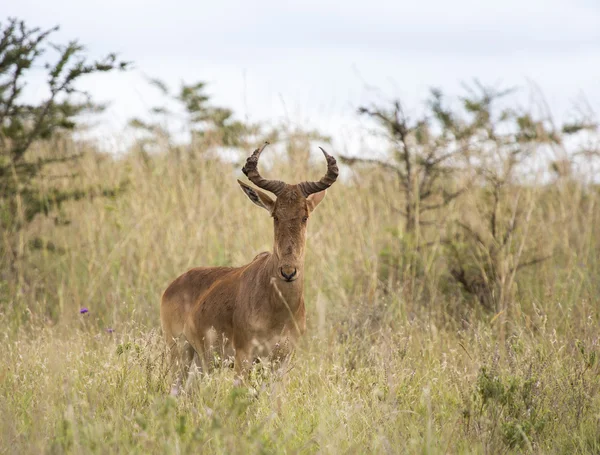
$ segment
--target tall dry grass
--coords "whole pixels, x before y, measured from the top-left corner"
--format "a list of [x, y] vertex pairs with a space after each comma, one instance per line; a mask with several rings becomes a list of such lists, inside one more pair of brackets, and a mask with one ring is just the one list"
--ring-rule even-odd
[[[309, 331], [284, 372], [256, 371], [249, 387], [237, 387], [230, 369], [194, 381], [186, 395], [177, 400], [166, 395], [170, 378], [164, 359], [158, 317], [160, 294], [172, 279], [194, 265], [242, 265], [273, 245], [270, 216], [248, 202], [238, 188], [239, 166], [207, 158], [207, 151], [195, 150], [187, 153], [131, 154], [115, 159], [89, 152], [80, 164], [80, 183], [90, 187], [129, 181], [127, 192], [114, 199], [94, 198], [63, 207], [70, 224], [58, 227], [48, 219], [39, 219], [23, 235], [23, 242], [36, 238], [53, 241], [55, 251], [36, 249], [22, 265], [22, 281], [6, 283], [0, 321], [5, 329], [0, 347], [0, 453], [72, 452], [165, 453], [198, 452], [239, 453], [399, 453], [496, 453], [517, 452], [598, 453], [600, 449], [600, 351], [599, 342], [600, 266], [598, 189], [575, 180], [518, 188], [530, 214], [516, 239], [553, 255], [549, 260], [518, 270], [510, 287], [510, 304], [501, 315], [481, 309], [451, 278], [443, 240], [458, 219], [485, 230], [485, 197], [477, 187], [442, 210], [442, 227], [425, 227], [417, 234], [430, 243], [417, 251], [415, 238], [405, 236], [401, 216], [390, 207], [402, 197], [392, 177], [370, 169], [336, 183], [310, 220], [306, 257], [306, 296]], [[324, 164], [317, 160], [303, 177], [278, 160], [265, 174], [291, 181], [320, 176]], [[476, 268], [482, 258], [466, 255]], [[501, 258], [507, 266], [514, 263], [514, 255]]]

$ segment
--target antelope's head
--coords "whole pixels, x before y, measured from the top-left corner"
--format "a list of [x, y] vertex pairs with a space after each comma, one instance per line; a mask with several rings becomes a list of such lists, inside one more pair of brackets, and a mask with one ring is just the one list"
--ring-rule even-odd
[[311, 213], [315, 208], [325, 197], [326, 191], [336, 180], [339, 173], [335, 158], [328, 154], [321, 148], [327, 162], [327, 171], [324, 177], [318, 182], [303, 182], [296, 184], [287, 184], [281, 181], [264, 179], [259, 174], [257, 166], [260, 155], [268, 143], [265, 143], [261, 148], [256, 150], [247, 160], [242, 170], [249, 180], [257, 186], [275, 195], [275, 199], [264, 192], [253, 188], [238, 180], [243, 191], [253, 203], [269, 211], [274, 221], [274, 228], [275, 240], [273, 253], [277, 262], [277, 277], [286, 282], [292, 282], [302, 277], [307, 225]]

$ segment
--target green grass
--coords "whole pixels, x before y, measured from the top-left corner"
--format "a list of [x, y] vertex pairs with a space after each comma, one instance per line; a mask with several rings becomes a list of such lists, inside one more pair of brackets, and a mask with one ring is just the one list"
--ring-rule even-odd
[[308, 335], [290, 363], [280, 371], [257, 370], [247, 386], [235, 386], [233, 369], [219, 370], [209, 377], [194, 377], [185, 393], [176, 399], [168, 395], [168, 374], [158, 331], [132, 323], [112, 334], [82, 326], [63, 333], [57, 329], [38, 329], [2, 346], [3, 369], [0, 378], [3, 451], [8, 453], [69, 452], [175, 453], [205, 451], [224, 453], [312, 453], [417, 452], [434, 453], [527, 451], [569, 453], [596, 453], [600, 449], [598, 375], [597, 340], [566, 341], [543, 329], [538, 336], [523, 332], [501, 348], [488, 329], [445, 331], [420, 322], [396, 321], [393, 328], [374, 327], [356, 322], [352, 332], [328, 325], [322, 335]]
[[[367, 174], [360, 185], [343, 181], [336, 183], [310, 220], [306, 272], [308, 331], [291, 361], [279, 371], [257, 370], [248, 385], [236, 386], [234, 370], [224, 369], [191, 381], [185, 393], [176, 399], [167, 395], [172, 378], [165, 361], [158, 314], [160, 294], [176, 275], [195, 265], [241, 265], [272, 245], [272, 229], [268, 215], [247, 201], [237, 186], [238, 168], [191, 155], [181, 158], [160, 155], [147, 161], [134, 155], [116, 161], [89, 156], [81, 166], [82, 178], [90, 185], [130, 180], [130, 188], [121, 198], [85, 200], [64, 208], [70, 225], [58, 227], [41, 218], [24, 233], [23, 242], [37, 237], [52, 241], [61, 251], [34, 250], [21, 268], [21, 281], [3, 282], [0, 322], [4, 328], [0, 345], [0, 453], [514, 453], [600, 453], [600, 374], [598, 261], [599, 213], [594, 195], [579, 189], [542, 201], [530, 220], [530, 241], [552, 246], [554, 258], [519, 274], [507, 316], [484, 312], [448, 281], [445, 264], [435, 247], [416, 253], [402, 230], [402, 219], [389, 207], [396, 197], [393, 183], [377, 173]], [[460, 218], [469, 207], [468, 200], [448, 207], [447, 219]], [[293, 181], [293, 170], [280, 167], [264, 173]], [[317, 167], [306, 178], [316, 178], [323, 169]]]

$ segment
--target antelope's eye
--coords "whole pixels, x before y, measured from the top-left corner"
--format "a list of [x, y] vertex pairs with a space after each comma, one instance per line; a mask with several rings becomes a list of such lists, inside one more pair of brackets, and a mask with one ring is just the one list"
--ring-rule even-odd
[[277, 216], [273, 216], [274, 221], [276, 222], [280, 221], [279, 220]]
[[304, 216], [302, 219], [303, 222], [306, 223], [308, 219], [308, 216]]

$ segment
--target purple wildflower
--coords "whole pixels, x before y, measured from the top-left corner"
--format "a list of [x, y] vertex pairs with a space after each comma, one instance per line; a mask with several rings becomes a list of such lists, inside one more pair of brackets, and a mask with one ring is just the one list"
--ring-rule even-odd
[[106, 332], [109, 333], [113, 333], [115, 330], [116, 329], [110, 328], [106, 328]]
[[88, 308], [86, 307], [82, 307], [84, 308], [81, 308], [79, 312], [81, 313], [79, 314], [84, 314], [89, 312]]

